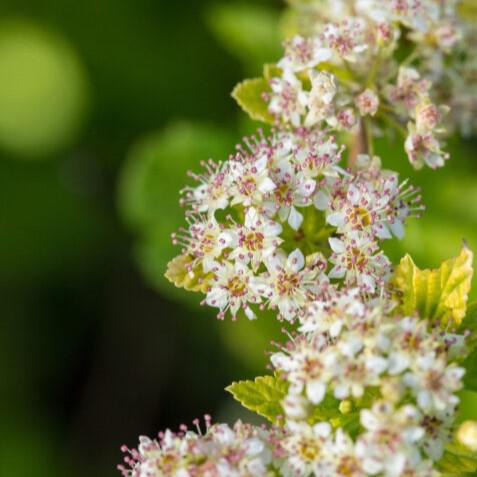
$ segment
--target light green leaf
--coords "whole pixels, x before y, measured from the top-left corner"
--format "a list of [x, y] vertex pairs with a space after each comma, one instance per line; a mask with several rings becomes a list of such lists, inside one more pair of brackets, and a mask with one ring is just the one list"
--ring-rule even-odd
[[459, 14], [466, 20], [472, 22], [477, 21], [477, 4], [475, 4], [475, 0], [462, 0], [459, 2], [458, 9]]
[[281, 402], [287, 394], [288, 386], [288, 382], [278, 377], [270, 376], [258, 377], [253, 380], [234, 382], [225, 389], [232, 394], [234, 398], [242, 404], [246, 408], [266, 418], [274, 423], [280, 422], [283, 415], [283, 411]]
[[392, 282], [402, 295], [402, 311], [406, 314], [411, 314], [417, 310], [421, 318], [442, 320], [443, 324], [452, 321], [459, 325], [465, 316], [468, 294], [470, 288], [473, 271], [472, 266], [473, 254], [465, 245], [457, 257], [444, 261], [438, 269], [426, 269], [422, 270], [417, 267], [409, 255], [404, 256], [397, 268]]
[[470, 451], [465, 447], [456, 443], [451, 443], [446, 446], [445, 452], [441, 460], [437, 463], [437, 467], [444, 475], [459, 475], [477, 472], [477, 453]]
[[248, 79], [238, 84], [234, 89], [231, 96], [236, 100], [239, 105], [252, 119], [262, 121], [273, 125], [274, 119], [268, 110], [268, 105], [263, 96], [264, 93], [270, 92], [270, 87], [267, 81], [263, 78], [258, 78], [254, 79]]
[[199, 292], [206, 293], [209, 285], [209, 280], [213, 275], [204, 273], [201, 264], [197, 267], [193, 268], [191, 272], [189, 271], [188, 267], [192, 262], [193, 259], [187, 255], [179, 255], [169, 262], [167, 268], [165, 275], [166, 278], [178, 288], [183, 288], [188, 291]]

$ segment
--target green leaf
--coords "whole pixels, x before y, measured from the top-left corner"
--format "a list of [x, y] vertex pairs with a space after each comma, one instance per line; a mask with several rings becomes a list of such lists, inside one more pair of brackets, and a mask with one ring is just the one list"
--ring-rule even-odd
[[451, 443], [446, 446], [446, 449], [442, 458], [437, 464], [437, 468], [444, 474], [449, 475], [458, 475], [477, 472], [477, 453], [471, 451], [462, 445], [455, 443]]
[[232, 394], [234, 398], [242, 404], [246, 408], [266, 418], [274, 423], [279, 423], [283, 414], [283, 410], [281, 404], [287, 393], [288, 387], [288, 382], [278, 377], [272, 376], [266, 376], [262, 377], [258, 377], [253, 380], [234, 382], [225, 389]]
[[477, 5], [475, 4], [475, 0], [462, 0], [459, 2], [458, 9], [459, 14], [466, 20], [472, 22], [477, 21]]
[[271, 124], [275, 121], [273, 115], [268, 112], [268, 105], [263, 96], [263, 94], [271, 91], [269, 84], [264, 78], [257, 78], [255, 79], [248, 79], [238, 84], [234, 89], [231, 96], [236, 100], [239, 105], [252, 119], [262, 121]]
[[472, 302], [467, 308], [465, 319], [461, 323], [458, 329], [458, 333], [463, 333], [466, 331], [470, 331], [471, 333], [469, 337], [467, 342], [474, 347], [477, 343], [477, 302]]
[[135, 235], [136, 240], [134, 246], [135, 257], [144, 275], [152, 285], [176, 300], [197, 305], [197, 297], [176, 288], [169, 283], [164, 276], [169, 261], [180, 252], [179, 248], [173, 245], [169, 236], [185, 223], [184, 212], [179, 205], [179, 190], [191, 182], [186, 173], [188, 169], [201, 171], [200, 161], [209, 159], [220, 160], [227, 157], [235, 141], [230, 133], [214, 124], [178, 121], [169, 125], [163, 130], [149, 134], [137, 142], [131, 150], [121, 171], [119, 186], [118, 204], [122, 219]]
[[166, 278], [178, 288], [183, 288], [188, 291], [199, 292], [206, 293], [209, 285], [209, 279], [214, 275], [204, 273], [201, 265], [194, 268], [190, 273], [188, 267], [192, 262], [193, 259], [187, 255], [179, 255], [169, 262], [167, 268], [165, 275]]
[[421, 317], [432, 320], [436, 319], [446, 323], [453, 320], [459, 326], [465, 315], [468, 295], [470, 288], [473, 271], [472, 266], [473, 254], [465, 245], [457, 257], [444, 261], [438, 269], [419, 269], [414, 263], [411, 257], [407, 255], [402, 259], [396, 270], [392, 283], [402, 293], [401, 304], [403, 313], [411, 314], [417, 311]]
[[314, 406], [308, 419], [309, 423], [313, 424], [324, 421], [331, 421], [331, 423], [337, 427], [342, 424], [343, 420], [347, 415], [343, 415], [339, 410], [340, 401], [335, 398], [332, 394], [326, 394], [323, 400], [319, 404]]

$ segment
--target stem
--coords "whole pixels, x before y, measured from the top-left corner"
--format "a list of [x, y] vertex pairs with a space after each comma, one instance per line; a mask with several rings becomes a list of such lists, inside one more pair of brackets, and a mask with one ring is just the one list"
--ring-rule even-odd
[[348, 168], [355, 171], [356, 167], [357, 157], [362, 154], [368, 154], [369, 146], [368, 139], [370, 134], [367, 132], [368, 126], [363, 120], [360, 121], [356, 135], [353, 137], [350, 152], [348, 159]]
[[366, 135], [366, 141], [368, 150], [368, 154], [372, 157], [374, 156], [374, 141], [372, 132], [371, 127], [371, 120], [368, 118], [364, 120], [364, 127]]
[[401, 67], [410, 65], [419, 55], [419, 52], [417, 46], [400, 64]]
[[366, 81], [366, 87], [371, 87], [374, 83], [376, 76], [380, 63], [381, 57], [379, 52], [378, 52], [371, 66], [371, 68], [368, 77]]

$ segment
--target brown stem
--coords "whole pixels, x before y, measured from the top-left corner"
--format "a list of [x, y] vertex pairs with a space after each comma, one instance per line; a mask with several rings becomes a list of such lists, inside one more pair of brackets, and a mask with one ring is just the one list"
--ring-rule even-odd
[[364, 121], [360, 120], [357, 133], [354, 136], [351, 143], [350, 151], [348, 159], [348, 168], [355, 171], [356, 167], [357, 157], [361, 154], [368, 154], [369, 147], [367, 137], [366, 125]]

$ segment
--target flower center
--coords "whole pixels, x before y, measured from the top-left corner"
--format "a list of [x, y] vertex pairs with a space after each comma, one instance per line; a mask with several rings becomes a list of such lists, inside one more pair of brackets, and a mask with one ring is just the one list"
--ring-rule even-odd
[[247, 290], [247, 283], [239, 277], [235, 276], [228, 280], [227, 287], [228, 290], [230, 295], [234, 297], [240, 297], [245, 295]]
[[261, 250], [263, 249], [264, 235], [260, 232], [256, 232], [252, 231], [241, 237], [240, 242], [241, 246], [252, 252]]
[[368, 210], [361, 207], [355, 206], [348, 215], [350, 221], [353, 226], [357, 228], [362, 229], [369, 226], [372, 222], [371, 215]]
[[310, 461], [314, 461], [319, 456], [321, 449], [319, 442], [315, 439], [303, 439], [299, 445], [298, 452], [305, 460]]
[[276, 288], [277, 292], [281, 295], [291, 296], [295, 291], [298, 287], [300, 282], [300, 277], [298, 273], [294, 273], [292, 272], [288, 273], [284, 271], [281, 271], [278, 276], [276, 282]]

